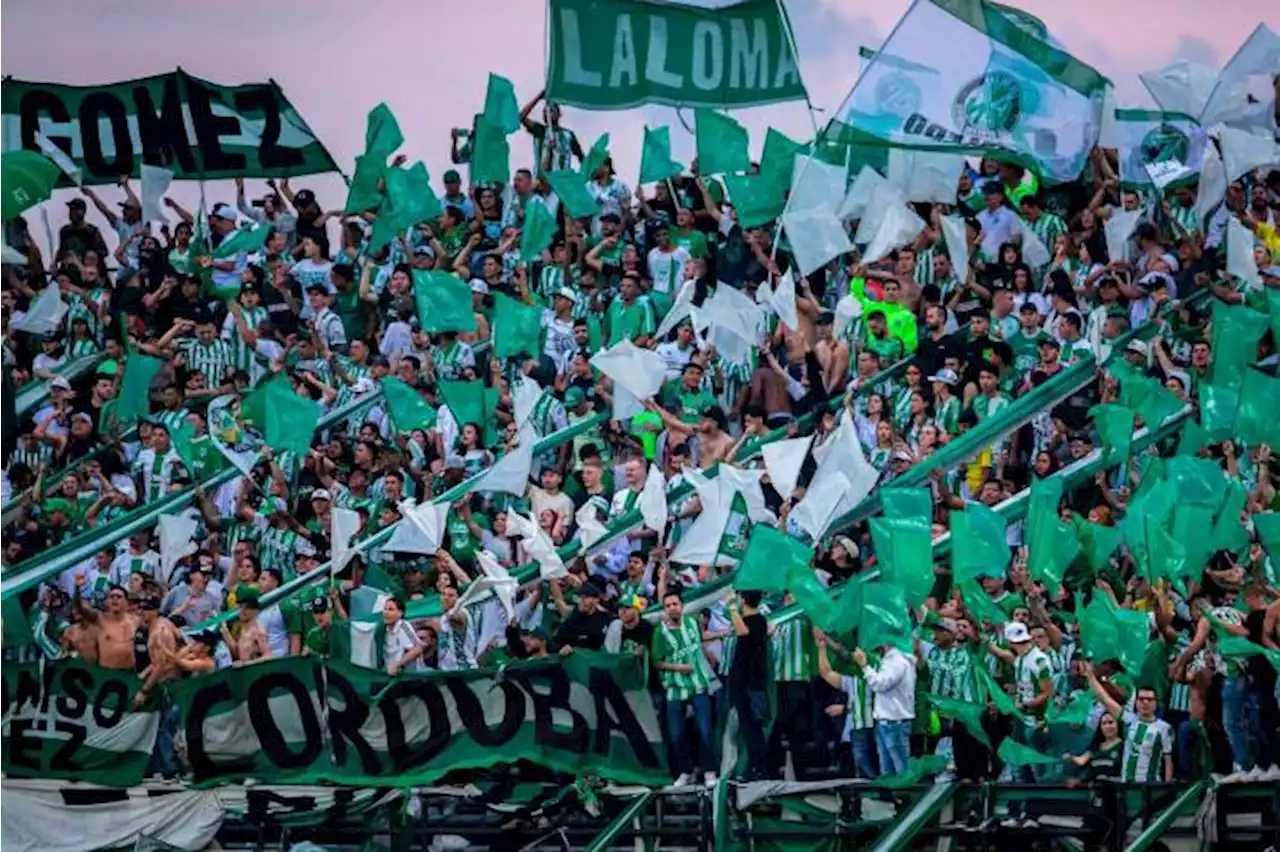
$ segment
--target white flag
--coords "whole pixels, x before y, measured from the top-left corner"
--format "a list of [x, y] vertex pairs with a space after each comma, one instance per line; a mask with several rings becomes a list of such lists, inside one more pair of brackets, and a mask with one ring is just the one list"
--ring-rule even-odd
[[[895, 249], [911, 243], [925, 227], [925, 221], [909, 207], [898, 204], [892, 204], [879, 210], [873, 235], [862, 258], [864, 263], [873, 263], [887, 256]], [[872, 219], [871, 211], [861, 221], [866, 222]]]
[[1228, 220], [1227, 235], [1227, 271], [1230, 276], [1237, 277], [1250, 289], [1260, 288], [1262, 284], [1254, 254], [1255, 239], [1251, 231], [1239, 222], [1234, 216]]
[[888, 154], [887, 173], [888, 182], [900, 189], [907, 201], [951, 204], [955, 204], [960, 176], [966, 167], [966, 155], [955, 153], [918, 151], [903, 149], [890, 149]]
[[640, 401], [649, 399], [659, 392], [665, 379], [665, 362], [656, 351], [638, 348], [629, 340], [623, 340], [608, 348], [596, 353], [590, 360], [591, 365], [612, 379], [616, 386], [624, 388]]
[[904, 204], [906, 199], [898, 188], [890, 183], [886, 178], [869, 166], [864, 165], [853, 183], [848, 189], [837, 210], [837, 217], [844, 221], [861, 219], [875, 196], [877, 189], [883, 189], [888, 193], [887, 197], [895, 197]]
[[774, 311], [785, 326], [793, 330], [798, 329], [798, 313], [796, 303], [795, 281], [792, 272], [789, 268], [779, 282], [778, 288], [773, 292], [770, 302]]
[[691, 279], [682, 284], [670, 309], [655, 332], [655, 338], [662, 341], [670, 331], [691, 315], [693, 306], [693, 301], [696, 291], [696, 282]]
[[[1021, 236], [1021, 250], [1022, 258], [1031, 269], [1040, 269], [1048, 265], [1051, 259], [1050, 251], [1026, 221], [1019, 217], [1019, 225]], [[1032, 286], [1038, 286], [1034, 281]]]
[[522, 430], [530, 415], [542, 396], [543, 390], [539, 384], [528, 376], [522, 376], [516, 383], [511, 392], [514, 418], [516, 423], [517, 431]]
[[962, 284], [968, 279], [969, 253], [967, 238], [967, 227], [962, 217], [955, 215], [949, 215], [940, 218], [940, 225], [946, 248], [956, 278]]
[[1141, 210], [1126, 211], [1116, 209], [1106, 221], [1104, 227], [1105, 239], [1110, 261], [1123, 261], [1128, 259], [1129, 239], [1136, 228], [1143, 215]]
[[831, 208], [819, 208], [812, 210], [789, 210], [782, 215], [782, 227], [789, 241], [801, 276], [807, 276], [824, 265], [832, 259], [852, 250], [853, 246], [843, 225]]
[[37, 131], [35, 135], [35, 140], [42, 153], [57, 165], [70, 180], [78, 186], [82, 186], [82, 172], [71, 157], [66, 154], [63, 150], [41, 132]]
[[1221, 148], [1226, 180], [1229, 184], [1260, 167], [1274, 165], [1280, 163], [1280, 151], [1273, 135], [1263, 135], [1224, 126], [1220, 128], [1218, 137]]
[[645, 526], [662, 536], [665, 532], [668, 514], [668, 508], [666, 494], [666, 481], [657, 463], [650, 464], [644, 486], [638, 499], [639, 508], [642, 514]]
[[142, 222], [165, 222], [166, 218], [161, 210], [161, 203], [175, 174], [170, 170], [142, 163], [140, 173], [142, 216]]
[[170, 584], [174, 568], [181, 559], [188, 555], [195, 553], [198, 548], [193, 540], [198, 528], [198, 522], [193, 518], [186, 515], [160, 515], [157, 525], [160, 551], [160, 581], [165, 584]]
[[836, 516], [837, 508], [851, 486], [847, 477], [839, 471], [831, 471], [820, 478], [816, 476], [809, 486], [803, 499], [792, 509], [791, 516], [799, 527], [808, 533], [814, 543], [819, 542]]
[[[871, 492], [879, 478], [879, 473], [866, 459], [850, 415], [847, 411], [842, 414], [835, 433], [815, 454], [818, 467], [803, 500], [796, 510], [806, 503], [812, 503], [803, 516], [809, 525], [804, 527], [816, 541], [825, 533], [827, 527], [835, 519], [852, 510]], [[829, 516], [825, 513], [826, 503], [834, 502]]]
[[58, 330], [69, 307], [61, 299], [59, 287], [56, 283], [49, 283], [29, 305], [28, 310], [18, 319], [10, 324], [11, 330], [23, 331], [35, 335], [45, 334]]
[[845, 165], [828, 163], [816, 157], [797, 155], [794, 160], [794, 168], [790, 193], [788, 197], [788, 208], [794, 210], [806, 210], [827, 209], [833, 212], [839, 208], [845, 195], [847, 179]]
[[413, 500], [406, 498], [397, 507], [403, 519], [392, 527], [392, 535], [382, 548], [387, 551], [432, 555], [438, 551], [443, 541], [443, 522], [437, 523], [432, 517], [435, 507], [430, 503], [416, 505]]
[[26, 266], [29, 262], [28, 256], [18, 251], [10, 246], [6, 243], [0, 245], [0, 263]]
[[342, 508], [332, 508], [331, 513], [331, 522], [330, 526], [331, 546], [330, 573], [335, 575], [341, 572], [353, 556], [352, 540], [359, 530], [360, 522], [359, 514], [353, 510]]
[[539, 564], [541, 579], [555, 579], [567, 575], [567, 569], [550, 538], [533, 519], [525, 517], [511, 509], [507, 514], [508, 531], [521, 538], [527, 554]]
[[529, 477], [534, 461], [533, 446], [537, 439], [530, 427], [520, 432], [516, 447], [498, 459], [476, 484], [473, 490], [488, 493], [506, 493], [518, 497], [523, 497], [529, 486]]
[[579, 508], [575, 514], [575, 519], [578, 530], [578, 537], [584, 551], [589, 549], [607, 534], [606, 528], [599, 520], [595, 506], [589, 502]]
[[1201, 166], [1201, 172], [1194, 209], [1197, 228], [1204, 229], [1206, 219], [1224, 199], [1227, 186], [1224, 164], [1215, 146], [1208, 144]]
[[1192, 116], [1199, 116], [1204, 110], [1218, 77], [1218, 71], [1210, 66], [1186, 60], [1179, 60], [1154, 71], [1142, 72], [1137, 76], [1162, 110]]
[[802, 437], [773, 442], [763, 446], [761, 450], [764, 463], [774, 489], [784, 501], [791, 499], [793, 494], [804, 462], [813, 439], [813, 435]]

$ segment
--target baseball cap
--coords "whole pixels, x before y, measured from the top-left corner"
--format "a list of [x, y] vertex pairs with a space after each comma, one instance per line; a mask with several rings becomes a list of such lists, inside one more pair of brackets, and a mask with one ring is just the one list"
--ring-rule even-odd
[[449, 169], [443, 173], [443, 183], [461, 183], [460, 175], [458, 171], [453, 169]]
[[320, 488], [322, 489], [316, 489], [311, 492], [310, 499], [313, 501], [319, 500], [330, 501], [331, 499], [330, 493], [326, 489]]
[[51, 381], [49, 385], [50, 390], [58, 390], [69, 391], [72, 389], [69, 380], [64, 376], [56, 376]]
[[556, 292], [556, 297], [568, 299], [572, 303], [577, 303], [577, 296], [572, 290], [566, 287], [562, 287]]
[[586, 395], [582, 388], [574, 386], [570, 388], [565, 392], [564, 399], [565, 406], [569, 408], [575, 408], [582, 404], [586, 401]]
[[308, 189], [304, 189], [297, 192], [294, 197], [294, 206], [307, 205], [316, 204], [316, 198], [314, 192]]
[[959, 379], [955, 371], [948, 368], [943, 368], [933, 375], [927, 377], [928, 382], [938, 382], [946, 384], [950, 386], [954, 386], [958, 383]]
[[1061, 344], [1057, 339], [1050, 335], [1045, 334], [1040, 336], [1040, 339], [1037, 341], [1038, 345], [1047, 345], [1060, 350], [1061, 348]]
[[1004, 633], [1004, 638], [1011, 643], [1022, 643], [1030, 641], [1030, 635], [1027, 626], [1021, 622], [1016, 621], [1006, 625]]
[[629, 595], [620, 599], [618, 603], [619, 608], [632, 608], [641, 611], [647, 608], [647, 603], [645, 599], [638, 595]]
[[229, 220], [234, 222], [237, 218], [237, 213], [229, 204], [223, 203], [214, 204], [209, 216]]
[[1127, 352], [1132, 352], [1143, 356], [1147, 356], [1149, 351], [1148, 344], [1140, 340], [1132, 340], [1127, 344], [1126, 349]]
[[259, 603], [259, 594], [258, 590], [255, 586], [247, 584], [241, 584], [236, 587], [235, 593], [237, 604], [249, 605], [256, 608]]
[[317, 595], [309, 602], [309, 610], [312, 614], [327, 612], [329, 608], [329, 601], [327, 597], [323, 595]]

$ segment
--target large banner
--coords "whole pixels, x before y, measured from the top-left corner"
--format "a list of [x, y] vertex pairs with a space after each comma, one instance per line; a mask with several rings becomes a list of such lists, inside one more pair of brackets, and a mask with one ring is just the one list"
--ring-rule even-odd
[[1080, 174], [1100, 130], [1106, 78], [1064, 51], [1039, 20], [1018, 10], [983, 0], [915, 0], [881, 49], [864, 68], [839, 119], [870, 142], [918, 149], [970, 153], [1000, 152], [1054, 182], [1072, 181]]
[[[597, 775], [624, 783], [661, 784], [669, 781], [660, 731], [641, 662], [632, 656], [579, 652], [570, 656], [514, 664], [498, 670], [389, 675], [339, 662], [288, 657], [169, 683], [164, 690], [175, 705], [195, 785], [221, 784], [251, 778], [268, 783], [335, 783], [347, 785], [401, 787], [430, 784], [452, 771], [524, 760], [576, 775]], [[143, 777], [157, 732], [160, 708], [132, 711], [137, 679], [74, 661], [46, 666], [43, 682], [36, 666], [5, 666], [4, 679], [3, 770], [30, 776], [78, 778], [112, 786], [134, 785]]]
[[77, 162], [85, 184], [115, 183], [122, 174], [139, 175], [141, 162], [169, 168], [179, 180], [222, 179], [237, 177], [280, 177], [337, 171], [333, 159], [274, 82], [227, 87], [204, 81], [180, 71], [141, 79], [86, 87], [5, 79], [0, 89], [3, 117], [2, 150], [40, 150], [36, 137], [40, 132]]
[[792, 47], [790, 28], [777, 0], [746, 0], [717, 10], [651, 0], [548, 0], [550, 34], [546, 84], [548, 100], [590, 109], [625, 109], [649, 102], [680, 106], [733, 108], [804, 99], [806, 95]]

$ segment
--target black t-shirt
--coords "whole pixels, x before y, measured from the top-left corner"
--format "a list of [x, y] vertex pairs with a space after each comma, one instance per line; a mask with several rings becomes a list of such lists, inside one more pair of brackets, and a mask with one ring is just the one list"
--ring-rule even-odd
[[[1265, 655], [1258, 654], [1251, 657], [1246, 661], [1245, 670], [1254, 683], [1256, 688], [1260, 688], [1264, 694], [1271, 694], [1275, 688], [1277, 673], [1273, 666]], [[1248, 640], [1262, 647], [1266, 610], [1252, 610], [1246, 615], [1245, 626], [1248, 631]]]
[[927, 333], [920, 338], [916, 354], [916, 360], [926, 376], [935, 374], [944, 367], [945, 359], [948, 355], [964, 355], [952, 342], [950, 335], [945, 334], [940, 338], [935, 340], [932, 335]]
[[329, 240], [326, 227], [316, 225], [314, 220], [320, 216], [308, 217], [299, 213], [296, 226], [296, 232], [299, 243], [303, 239], [309, 237], [317, 244], [323, 257], [331, 256]]
[[552, 644], [557, 649], [565, 645], [571, 645], [576, 648], [591, 650], [598, 650], [602, 647], [606, 630], [613, 619], [612, 615], [602, 609], [588, 615], [575, 608], [554, 635]]
[[[265, 286], [260, 289], [261, 296], [260, 305], [266, 309], [268, 317], [276, 329], [283, 335], [298, 332], [298, 315], [292, 311], [283, 294], [275, 286]], [[295, 283], [290, 285], [291, 292], [296, 303], [301, 306], [303, 302], [303, 295], [299, 286]]]
[[150, 666], [151, 662], [148, 643], [149, 633], [148, 629], [144, 626], [139, 626], [136, 630], [133, 637], [133, 642], [135, 666], [135, 670], [140, 673]]
[[[624, 625], [621, 632], [622, 644], [622, 651], [625, 653], [631, 651], [627, 643], [630, 642], [648, 649], [652, 648], [652, 642], [655, 629], [652, 623], [642, 619], [633, 627], [629, 628]], [[658, 672], [650, 656], [648, 661], [647, 684], [650, 692], [658, 693], [663, 692]]]
[[745, 636], [738, 636], [730, 669], [730, 682], [740, 689], [764, 690], [767, 684], [768, 643], [767, 623], [765, 617], [759, 612], [742, 616], [748, 632]]

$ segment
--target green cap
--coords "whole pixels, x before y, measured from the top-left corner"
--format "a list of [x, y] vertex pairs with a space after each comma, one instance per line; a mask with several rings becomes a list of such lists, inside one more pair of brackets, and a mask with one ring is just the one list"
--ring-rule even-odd
[[259, 603], [259, 592], [257, 586], [250, 584], [240, 584], [236, 586], [235, 593], [237, 605], [243, 604], [250, 605], [256, 608]]
[[44, 512], [50, 515], [57, 511], [62, 511], [70, 515], [72, 511], [72, 504], [68, 499], [59, 497], [52, 497], [44, 500], [41, 505]]
[[577, 407], [586, 401], [586, 395], [582, 388], [575, 386], [566, 390], [564, 397], [564, 403], [566, 407], [572, 409]]
[[442, 178], [444, 183], [461, 183], [460, 175], [458, 171], [450, 168], [449, 170], [445, 171]]

